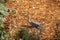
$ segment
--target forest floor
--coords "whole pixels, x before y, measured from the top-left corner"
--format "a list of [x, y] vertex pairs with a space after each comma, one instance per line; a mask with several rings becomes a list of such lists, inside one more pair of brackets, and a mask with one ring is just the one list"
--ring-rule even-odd
[[[16, 14], [11, 14], [11, 12], [9, 17], [5, 17], [7, 18], [6, 25], [7, 26], [11, 24], [14, 28], [12, 29], [15, 30], [15, 28], [23, 27], [20, 25], [28, 25], [27, 27], [29, 27], [29, 24], [27, 20], [26, 12], [27, 14], [28, 12], [31, 16], [30, 19], [31, 21], [35, 21], [40, 23], [43, 24], [43, 30], [41, 35], [43, 36], [41, 36], [42, 40], [55, 40], [55, 36], [54, 38], [55, 34], [56, 24], [58, 22], [60, 22], [60, 1], [54, 0], [7, 0], [6, 6], [10, 8], [12, 8], [16, 9]], [[31, 30], [28, 32], [32, 32], [36, 30], [36, 32], [40, 30], [36, 28], [31, 27], [33, 28], [28, 29]], [[13, 30], [12, 33], [13, 35]]]

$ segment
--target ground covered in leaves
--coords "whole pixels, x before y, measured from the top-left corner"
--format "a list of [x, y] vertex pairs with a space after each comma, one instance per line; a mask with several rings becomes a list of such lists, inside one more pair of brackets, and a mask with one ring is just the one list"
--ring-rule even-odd
[[[57, 26], [56, 25], [59, 21], [60, 23], [60, 1], [58, 0], [7, 0], [6, 6], [10, 8], [12, 8], [16, 9], [17, 14], [16, 12], [16, 14], [12, 14], [10, 13], [9, 17], [6, 17], [7, 20], [5, 24], [6, 24], [6, 27], [11, 26], [12, 26], [13, 29], [11, 30], [10, 31], [13, 36], [14, 31], [13, 33], [13, 31], [17, 28], [22, 27], [21, 25], [28, 25], [27, 27], [29, 27], [29, 23], [28, 24], [26, 13], [29, 13], [31, 15], [31, 19], [30, 17], [31, 21], [36, 21], [42, 24], [43, 24], [43, 30], [41, 36], [42, 40], [55, 40], [55, 30]], [[34, 32], [36, 29], [36, 32], [40, 30], [36, 28], [31, 28], [29, 29], [28, 29], [30, 33]]]

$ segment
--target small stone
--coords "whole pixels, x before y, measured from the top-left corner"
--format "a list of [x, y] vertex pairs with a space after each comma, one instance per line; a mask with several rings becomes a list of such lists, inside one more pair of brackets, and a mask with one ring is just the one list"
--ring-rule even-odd
[[35, 7], [32, 8], [35, 9]]

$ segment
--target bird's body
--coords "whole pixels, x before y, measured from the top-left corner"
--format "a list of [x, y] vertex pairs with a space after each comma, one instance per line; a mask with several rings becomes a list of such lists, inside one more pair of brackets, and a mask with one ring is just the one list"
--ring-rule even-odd
[[39, 23], [37, 22], [29, 22], [31, 26], [35, 27], [35, 28], [43, 26]]

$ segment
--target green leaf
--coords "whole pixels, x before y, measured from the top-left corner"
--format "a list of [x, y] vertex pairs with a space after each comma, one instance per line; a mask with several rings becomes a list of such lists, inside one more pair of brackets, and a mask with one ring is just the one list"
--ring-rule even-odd
[[0, 10], [8, 11], [7, 10], [7, 8], [5, 7], [6, 6], [0, 3]]
[[5, 3], [7, 1], [5, 0], [0, 0], [0, 3]]
[[23, 39], [24, 40], [29, 40], [29, 38], [28, 31], [25, 29], [20, 31], [20, 35]]
[[7, 20], [5, 18], [1, 17], [0, 16], [0, 20], [1, 22], [5, 22]]
[[2, 15], [6, 16], [10, 15], [7, 13], [7, 8], [2, 4], [0, 2], [0, 16], [2, 13]]
[[5, 15], [3, 16], [8, 16], [9, 15], [6, 11], [0, 10], [0, 14]]
[[16, 11], [16, 10], [11, 8], [9, 8], [10, 12], [13, 12], [15, 15]]

